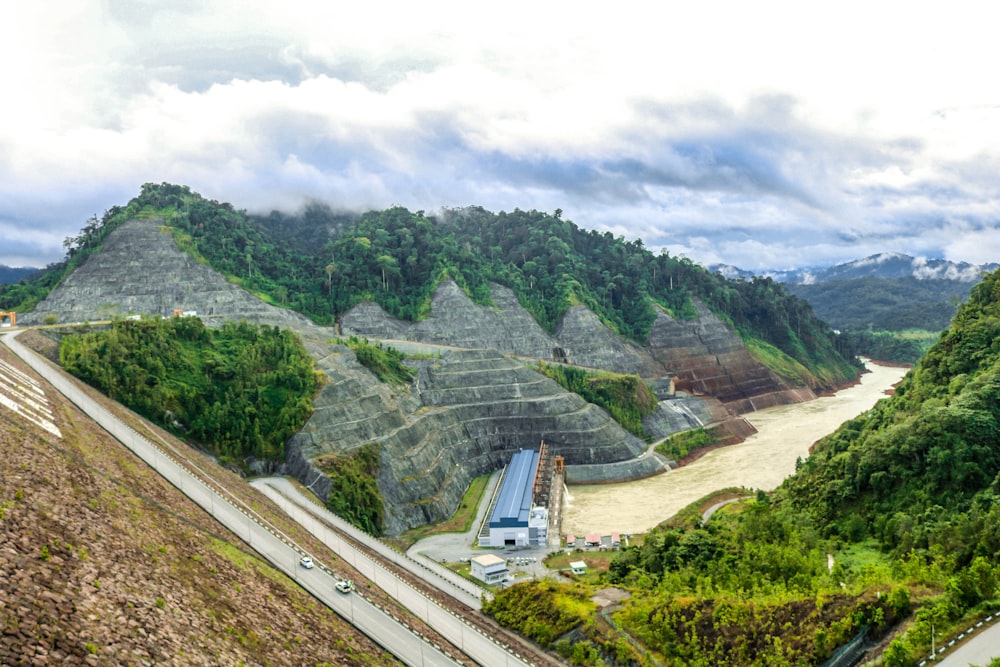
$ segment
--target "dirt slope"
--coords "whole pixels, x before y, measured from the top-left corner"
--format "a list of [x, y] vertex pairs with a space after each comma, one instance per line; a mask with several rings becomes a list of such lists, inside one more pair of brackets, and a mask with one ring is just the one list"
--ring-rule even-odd
[[[187, 665], [313, 665], [398, 664], [393, 658], [260, 559], [45, 384], [42, 385], [61, 438], [38, 427], [0, 404], [0, 664]], [[4, 347], [0, 346], [0, 360], [37, 379]], [[336, 560], [315, 546], [326, 562]]]

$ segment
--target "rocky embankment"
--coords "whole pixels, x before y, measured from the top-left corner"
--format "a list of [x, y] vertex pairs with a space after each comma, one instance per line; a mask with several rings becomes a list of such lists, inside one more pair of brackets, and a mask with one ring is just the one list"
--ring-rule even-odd
[[660, 310], [645, 346], [620, 338], [583, 306], [571, 307], [552, 336], [546, 333], [520, 305], [510, 289], [496, 284], [491, 286], [493, 307], [477, 306], [453, 281], [446, 281], [434, 293], [429, 317], [415, 324], [394, 319], [373, 302], [361, 303], [342, 317], [342, 333], [374, 338], [404, 340], [477, 349], [495, 349], [505, 353], [550, 360], [563, 360], [581, 366], [639, 375], [645, 379], [674, 378], [679, 389], [720, 401], [736, 414], [784, 403], [798, 402], [816, 397], [808, 387], [792, 387], [752, 357], [738, 335], [701, 303], [697, 303], [698, 317], [681, 321]]
[[517, 361], [494, 351], [449, 351], [439, 359], [416, 360], [417, 376], [410, 388], [390, 390], [385, 384], [373, 383], [344, 346], [328, 346], [324, 354], [314, 342], [310, 347], [330, 381], [315, 399], [316, 412], [307, 424], [287, 445], [290, 469], [322, 498], [331, 486], [321, 471], [329, 454], [341, 455], [371, 442], [379, 444], [382, 466], [378, 483], [385, 499], [385, 530], [392, 534], [417, 525], [446, 518], [455, 510], [471, 478], [499, 469], [520, 449], [537, 448], [543, 439], [555, 454], [563, 455], [569, 465], [622, 463], [617, 479], [648, 476], [662, 470], [663, 462], [655, 457], [638, 458], [647, 445], [625, 431], [604, 412]]
[[[237, 665], [398, 664], [392, 657], [259, 558], [235, 536], [221, 531], [218, 524], [33, 374], [1, 345], [0, 361], [39, 382], [61, 436], [41, 428], [0, 403], [0, 617], [0, 665]], [[276, 510], [267, 516], [282, 530], [293, 530]], [[310, 542], [313, 553], [327, 563], [334, 557]], [[225, 477], [221, 469], [204, 459], [205, 467]], [[199, 454], [185, 448], [185, 458], [199, 459]], [[8, 373], [3, 382], [22, 381]], [[250, 501], [264, 511], [260, 497]], [[250, 487], [236, 479], [244, 493]], [[157, 433], [158, 443], [170, 436]]]
[[714, 397], [736, 413], [740, 414], [776, 405], [801, 402], [816, 397], [810, 388], [791, 386], [753, 358], [735, 332], [701, 303], [696, 302], [698, 317], [690, 320], [678, 320], [661, 311], [653, 323], [649, 336], [648, 347], [653, 357], [675, 377], [675, 385], [696, 394]]

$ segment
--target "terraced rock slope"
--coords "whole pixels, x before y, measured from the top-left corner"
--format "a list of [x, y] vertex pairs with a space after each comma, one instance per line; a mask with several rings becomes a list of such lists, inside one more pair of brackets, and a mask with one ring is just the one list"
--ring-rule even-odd
[[[790, 388], [751, 358], [739, 338], [706, 308], [694, 320], [676, 321], [661, 312], [645, 346], [621, 339], [582, 306], [570, 309], [553, 335], [542, 329], [506, 287], [492, 286], [493, 307], [475, 306], [456, 284], [446, 280], [435, 292], [429, 317], [417, 323], [397, 321], [373, 304], [363, 303], [342, 317], [341, 333], [446, 346], [440, 359], [411, 359], [418, 376], [409, 387], [395, 388], [383, 384], [357, 363], [351, 350], [334, 342], [338, 332], [315, 325], [301, 315], [266, 304], [180, 251], [158, 221], [129, 221], [109, 235], [104, 247], [64, 281], [24, 322], [39, 323], [49, 315], [64, 323], [133, 313], [170, 314], [177, 308], [196, 311], [209, 324], [239, 319], [290, 327], [300, 333], [328, 381], [315, 399], [313, 419], [289, 442], [286, 467], [323, 499], [331, 486], [321, 471], [330, 457], [372, 443], [380, 447], [379, 485], [386, 502], [386, 531], [391, 533], [451, 515], [471, 477], [497, 469], [518, 449], [537, 447], [542, 440], [567, 461], [570, 480], [615, 481], [655, 474], [663, 469], [664, 461], [645, 453], [647, 445], [619, 427], [603, 410], [587, 403], [529, 368], [529, 361], [508, 356], [550, 359], [561, 349], [572, 364], [638, 374], [660, 388], [661, 408], [647, 420], [647, 430], [657, 436], [700, 425], [722, 424], [734, 438], [746, 434], [747, 424], [733, 412], [809, 397], [809, 391]], [[673, 392], [674, 381], [687, 392]]]

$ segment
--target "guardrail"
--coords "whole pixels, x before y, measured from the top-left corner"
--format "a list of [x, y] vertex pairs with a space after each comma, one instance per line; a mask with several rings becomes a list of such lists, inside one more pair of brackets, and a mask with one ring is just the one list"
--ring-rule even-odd
[[[293, 519], [314, 535], [362, 574], [403, 605], [416, 616], [432, 627], [468, 655], [482, 664], [491, 666], [528, 667], [533, 665], [517, 652], [508, 644], [503, 644], [469, 624], [458, 614], [441, 606], [412, 587], [378, 562], [370, 559], [334, 531], [322, 523], [328, 519], [338, 524], [336, 530], [340, 530], [343, 520], [326, 510], [311, 505], [304, 505], [290, 498], [274, 485], [265, 480], [259, 480], [253, 484], [260, 489]], [[357, 532], [366, 542], [373, 538], [346, 523], [349, 532]]]
[[[327, 591], [303, 581], [298, 575], [298, 558], [306, 553], [295, 542], [225, 489], [190, 470], [108, 411], [68, 380], [62, 372], [18, 342], [15, 333], [5, 334], [1, 339], [11, 350], [55, 388], [176, 488], [243, 540], [267, 561], [290, 577], [373, 640], [406, 664], [422, 667], [429, 665], [460, 665], [458, 661], [441, 647], [436, 645], [368, 598], [364, 599], [385, 617], [384, 621], [374, 623], [373, 627], [361, 624], [354, 610], [353, 595], [348, 603], [351, 613], [346, 616], [343, 602], [339, 606], [330, 602]], [[253, 535], [254, 526], [270, 535], [294, 554], [288, 562], [283, 562], [261, 544], [254, 545]], [[382, 624], [390, 620], [405, 629], [414, 640], [400, 643], [394, 634], [380, 631]], [[234, 522], [231, 513], [233, 509], [247, 520], [245, 525]], [[335, 577], [330, 569], [323, 566], [322, 571]]]
[[938, 659], [963, 640], [979, 631], [984, 625], [991, 624], [995, 621], [1000, 619], [1000, 614], [990, 614], [970, 627], [958, 635], [940, 646], [935, 648], [929, 656], [918, 663], [918, 667], [923, 667], [930, 662], [937, 662]]

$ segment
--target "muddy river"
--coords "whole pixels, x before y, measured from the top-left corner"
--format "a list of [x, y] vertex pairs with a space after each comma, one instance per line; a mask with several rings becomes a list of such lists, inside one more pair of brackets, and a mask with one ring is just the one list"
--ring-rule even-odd
[[906, 369], [869, 364], [870, 372], [861, 376], [861, 383], [830, 396], [804, 403], [774, 407], [745, 415], [758, 431], [743, 443], [711, 451], [693, 463], [661, 475], [624, 484], [570, 486], [563, 510], [562, 533], [584, 534], [596, 531], [606, 535], [613, 531], [628, 533], [645, 532], [692, 502], [717, 489], [740, 486], [755, 489], [773, 490], [793, 472], [797, 457], [807, 458], [810, 445], [845, 422], [872, 407], [905, 374]]

